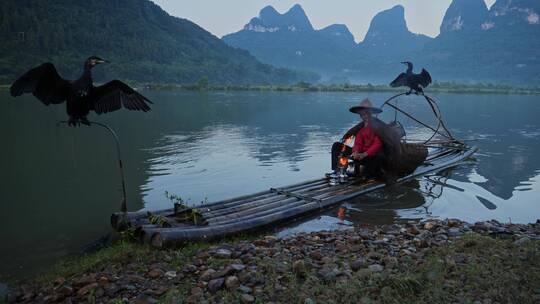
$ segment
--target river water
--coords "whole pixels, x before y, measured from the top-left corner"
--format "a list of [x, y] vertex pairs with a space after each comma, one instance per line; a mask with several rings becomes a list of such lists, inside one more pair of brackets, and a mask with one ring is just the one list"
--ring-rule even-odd
[[[110, 125], [120, 138], [127, 183], [129, 210], [151, 210], [172, 207], [166, 192], [178, 194], [190, 204], [217, 200], [320, 177], [330, 169], [329, 148], [347, 129], [358, 121], [358, 116], [348, 112], [348, 108], [367, 96], [378, 106], [392, 93], [208, 92], [143, 92], [155, 103], [150, 113], [123, 111], [88, 118]], [[113, 140], [106, 131], [98, 127], [70, 128], [56, 125], [57, 121], [66, 119], [65, 106], [45, 106], [30, 95], [13, 99], [5, 92], [0, 92], [0, 130], [3, 140], [0, 156], [0, 280], [38, 273], [62, 257], [79, 252], [84, 245], [110, 232], [109, 219], [111, 213], [119, 209], [121, 199], [120, 180]], [[411, 219], [438, 218], [457, 218], [468, 221], [495, 219], [505, 222], [534, 222], [540, 215], [540, 103], [539, 96], [434, 94], [448, 126], [456, 137], [468, 140], [480, 148], [474, 158], [455, 168], [345, 202], [346, 213], [338, 218], [336, 209], [278, 227], [273, 232], [281, 236], [303, 231], [345, 228], [352, 225], [370, 223], [389, 223]], [[425, 122], [435, 123], [430, 110], [419, 96], [399, 98], [399, 105]], [[410, 138], [422, 138], [431, 134], [399, 114], [396, 118], [404, 124]], [[379, 117], [386, 121], [393, 120], [395, 113], [387, 108]]]

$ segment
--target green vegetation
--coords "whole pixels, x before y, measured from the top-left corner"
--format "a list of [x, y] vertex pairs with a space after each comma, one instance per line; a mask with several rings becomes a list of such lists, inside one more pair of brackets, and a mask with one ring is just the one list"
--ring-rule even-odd
[[[407, 88], [392, 88], [386, 85], [380, 85], [364, 84], [360, 85], [346, 84], [312, 84], [305, 82], [300, 82], [294, 85], [228, 85], [210, 84], [206, 83], [202, 87], [200, 83], [195, 85], [169, 84], [140, 84], [137, 86], [153, 90], [159, 90], [214, 91], [283, 91], [306, 92], [401, 92], [405, 92]], [[435, 83], [426, 89], [426, 93], [436, 92], [459, 93], [498, 94], [513, 94], [540, 95], [540, 87], [521, 87], [487, 84], [459, 84], [446, 82]]]
[[317, 81], [318, 75], [307, 72], [294, 72], [286, 69], [276, 68], [258, 61], [246, 51], [227, 46], [224, 42], [190, 21], [170, 16], [153, 2], [146, 0], [122, 1], [108, 1], [100, 0], [78, 1], [58, 0], [54, 1], [36, 0], [5, 0], [0, 3], [0, 83], [9, 83], [26, 70], [47, 61], [53, 62], [63, 77], [68, 78], [78, 77], [82, 69], [83, 62], [89, 55], [97, 55], [111, 61], [109, 65], [104, 65], [95, 70], [95, 81], [113, 78], [143, 82], [163, 82], [194, 83], [206, 76], [211, 83], [268, 84], [282, 84], [293, 83], [304, 80]]
[[[510, 238], [495, 238], [473, 234], [456, 239], [451, 243], [429, 249], [421, 260], [410, 257], [401, 258], [394, 271], [375, 272], [362, 269], [344, 279], [328, 281], [324, 280], [317, 274], [318, 270], [305, 268], [282, 272], [275, 269], [292, 266], [262, 255], [253, 257], [262, 279], [266, 282], [262, 291], [256, 298], [263, 303], [268, 301], [294, 303], [448, 303], [460, 302], [471, 303], [478, 300], [493, 303], [536, 303], [540, 298], [540, 241], [531, 241], [518, 245]], [[92, 254], [60, 263], [49, 273], [39, 278], [38, 282], [47, 283], [59, 278], [70, 278], [111, 267], [120, 271], [121, 265], [137, 265], [138, 272], [145, 273], [152, 262], [165, 260], [172, 266], [179, 269], [194, 262], [198, 253], [217, 243], [194, 243], [175, 250], [155, 250], [148, 247], [125, 242], [121, 242], [111, 247]], [[187, 276], [177, 283], [161, 297], [161, 303], [183, 303], [199, 281], [198, 276]], [[240, 293], [223, 289], [214, 294], [207, 294], [209, 300], [221, 299], [227, 302], [240, 302]], [[234, 263], [234, 259], [220, 259], [208, 258], [206, 265], [214, 269]], [[346, 261], [338, 260], [340, 269]], [[235, 244], [239, 240], [231, 240], [230, 244]]]
[[83, 274], [92, 270], [101, 268], [112, 263], [116, 263], [128, 260], [142, 263], [148, 259], [152, 258], [155, 251], [148, 247], [139, 245], [125, 241], [121, 241], [114, 245], [90, 254], [86, 255], [69, 258], [58, 263], [46, 274], [37, 278], [37, 281], [43, 283], [50, 282], [59, 277], [69, 277], [80, 274]]

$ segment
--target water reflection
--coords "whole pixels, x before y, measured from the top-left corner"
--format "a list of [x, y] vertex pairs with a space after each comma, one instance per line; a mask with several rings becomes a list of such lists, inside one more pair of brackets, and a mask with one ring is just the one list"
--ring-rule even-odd
[[[346, 110], [367, 96], [377, 105], [392, 94], [385, 93], [331, 93], [249, 92], [213, 93], [147, 92], [148, 97], [157, 102], [150, 113], [115, 112], [107, 116], [90, 118], [111, 125], [120, 136], [126, 170], [129, 208], [133, 210], [142, 208], [155, 209], [170, 207], [164, 191], [179, 194], [193, 204], [208, 199], [212, 201], [319, 177], [329, 169], [329, 146], [359, 119]], [[0, 153], [2, 172], [0, 182], [0, 237], [3, 241], [0, 260], [12, 263], [0, 263], [0, 274], [32, 272], [66, 254], [75, 252], [86, 243], [109, 231], [109, 214], [118, 209], [120, 201], [119, 180], [113, 143], [106, 132], [93, 128], [57, 128], [54, 123], [66, 117], [62, 107], [44, 107], [30, 96], [14, 100], [2, 91], [0, 98], [6, 106], [0, 114], [0, 130], [4, 143]], [[359, 223], [389, 223], [403, 220], [434, 217], [455, 217], [470, 221], [495, 218], [503, 221], [534, 222], [540, 213], [539, 198], [540, 130], [537, 119], [540, 113], [540, 104], [535, 96], [439, 94], [434, 96], [438, 101], [447, 125], [458, 138], [466, 138], [480, 148], [474, 161], [445, 172], [360, 197], [345, 203], [346, 213], [340, 218], [336, 209], [288, 225], [284, 234], [305, 230], [342, 228]], [[413, 96], [399, 98], [399, 105], [425, 122], [434, 123], [431, 110]], [[411, 136], [416, 138], [430, 136], [429, 132], [398, 116]], [[379, 117], [387, 121], [395, 117], [393, 111], [386, 111]]]

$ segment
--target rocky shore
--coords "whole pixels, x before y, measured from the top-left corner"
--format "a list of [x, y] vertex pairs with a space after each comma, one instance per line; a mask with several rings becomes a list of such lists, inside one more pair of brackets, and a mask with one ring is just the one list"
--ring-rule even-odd
[[8, 303], [268, 303], [488, 303], [540, 303], [540, 220], [533, 224], [503, 224], [496, 221], [480, 222], [473, 224], [451, 219], [442, 221], [429, 221], [379, 226], [360, 226], [348, 230], [305, 233], [282, 239], [273, 236], [209, 244], [191, 244], [179, 249], [159, 250], [124, 242], [95, 254], [67, 263], [48, 275], [10, 289], [4, 301]]

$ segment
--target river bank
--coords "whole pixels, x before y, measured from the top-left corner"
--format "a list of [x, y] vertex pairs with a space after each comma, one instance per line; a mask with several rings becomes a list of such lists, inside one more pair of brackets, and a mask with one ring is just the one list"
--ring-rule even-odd
[[[293, 85], [226, 85], [202, 83], [194, 84], [174, 84], [152, 83], [139, 83], [126, 81], [126, 82], [140, 90], [171, 91], [245, 91], [268, 92], [393, 92], [398, 93], [405, 92], [407, 88], [393, 88], [387, 85], [357, 84], [320, 84], [300, 83]], [[447, 93], [470, 94], [491, 94], [540, 95], [540, 87], [533, 86], [527, 87], [518, 87], [506, 85], [480, 84], [435, 83], [426, 88], [426, 93]], [[9, 85], [0, 85], [0, 91], [9, 91]]]
[[[267, 91], [288, 92], [392, 92], [399, 93], [407, 91], [403, 88], [395, 88], [385, 85], [377, 85], [365, 84], [358, 85], [354, 84], [344, 84], [332, 85], [318, 84], [300, 83], [295, 85], [223, 85], [207, 84], [203, 85], [197, 84], [153, 84], [137, 85], [139, 88], [162, 91], [172, 91], [176, 90], [183, 91], [256, 91], [263, 92]], [[449, 93], [472, 94], [506, 94], [529, 95], [540, 95], [540, 88], [536, 87], [517, 87], [501, 85], [483, 84], [471, 84], [435, 83], [427, 88], [425, 93]]]
[[157, 250], [124, 241], [93, 254], [63, 262], [48, 274], [30, 282], [21, 283], [10, 290], [6, 299], [7, 303], [75, 303], [79, 302], [96, 303], [333, 303], [511, 303], [539, 303], [540, 293], [540, 220], [533, 224], [503, 224], [493, 221], [470, 224], [456, 220], [430, 221], [401, 224], [361, 226], [345, 230], [304, 233], [282, 239], [272, 236], [215, 243], [203, 243], [191, 244], [179, 249]]

